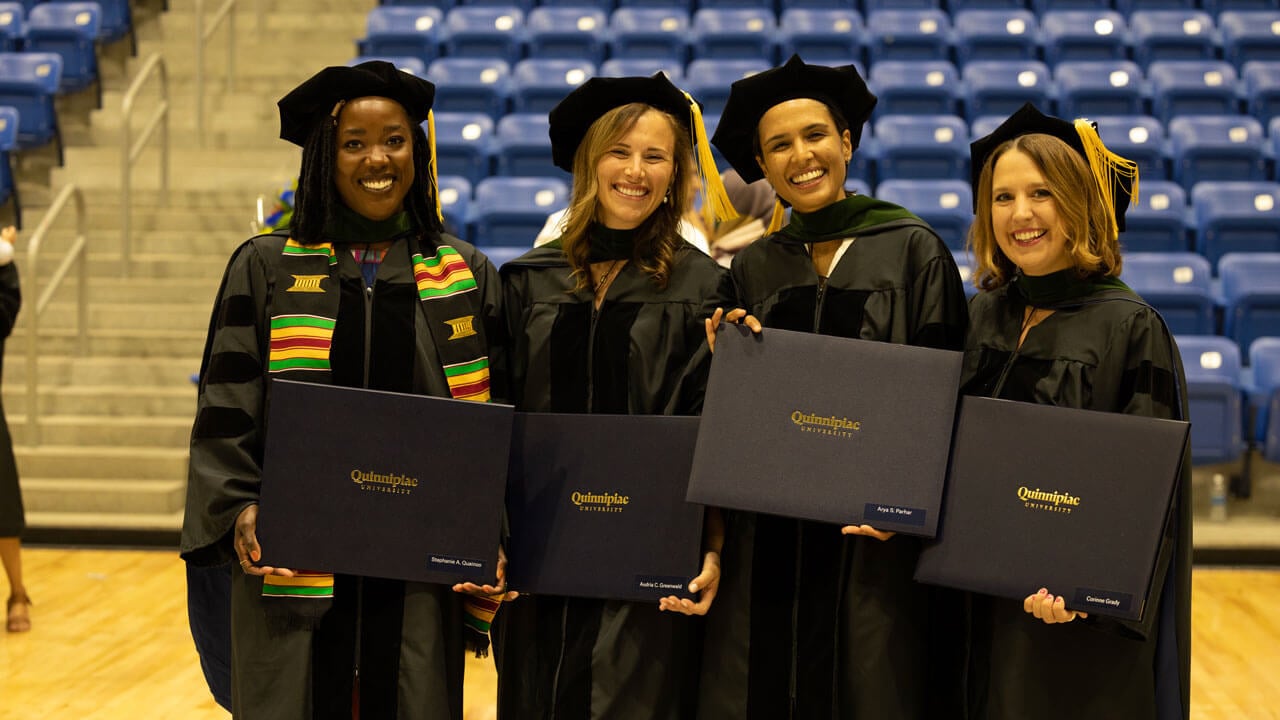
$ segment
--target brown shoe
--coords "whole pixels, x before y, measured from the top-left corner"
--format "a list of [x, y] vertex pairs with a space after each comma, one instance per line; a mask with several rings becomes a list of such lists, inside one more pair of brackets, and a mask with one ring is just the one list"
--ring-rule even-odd
[[29, 597], [24, 593], [11, 595], [7, 601], [7, 613], [6, 630], [11, 633], [26, 632], [32, 628], [29, 613], [29, 609], [32, 603]]

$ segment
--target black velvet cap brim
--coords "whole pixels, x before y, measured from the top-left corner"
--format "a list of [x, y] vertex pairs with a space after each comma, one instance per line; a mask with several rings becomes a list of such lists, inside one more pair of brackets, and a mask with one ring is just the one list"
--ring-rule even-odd
[[[1074, 123], [1042, 113], [1028, 101], [990, 134], [971, 143], [971, 183], [975, 213], [978, 195], [978, 188], [984, 166], [993, 153], [1006, 142], [1024, 135], [1043, 134], [1055, 137], [1063, 141], [1089, 163], [1084, 144]], [[1115, 200], [1115, 217], [1118, 229], [1122, 232], [1125, 228], [1124, 218], [1131, 199], [1130, 188], [1117, 177], [1112, 181], [1112, 193]]]
[[574, 156], [581, 142], [594, 122], [614, 108], [633, 103], [643, 103], [670, 114], [687, 129], [691, 131], [691, 110], [689, 101], [680, 89], [675, 86], [665, 74], [659, 72], [650, 77], [593, 77], [572, 91], [549, 112], [549, 119], [553, 164], [572, 173]]
[[838, 111], [848, 123], [854, 150], [859, 146], [863, 126], [871, 115], [877, 100], [853, 65], [834, 67], [807, 64], [794, 54], [784, 65], [735, 81], [711, 143], [716, 146], [746, 183], [760, 180], [763, 175], [756, 161], [753, 148], [760, 120], [774, 106], [790, 100], [805, 98], [817, 100]]
[[364, 97], [385, 97], [400, 103], [413, 123], [420, 124], [426, 120], [434, 99], [435, 87], [430, 82], [399, 70], [392, 64], [381, 61], [370, 61], [354, 66], [331, 66], [320, 71], [291, 91], [278, 102], [280, 117], [280, 137], [302, 147], [318, 123], [331, 115], [335, 105], [340, 101]]

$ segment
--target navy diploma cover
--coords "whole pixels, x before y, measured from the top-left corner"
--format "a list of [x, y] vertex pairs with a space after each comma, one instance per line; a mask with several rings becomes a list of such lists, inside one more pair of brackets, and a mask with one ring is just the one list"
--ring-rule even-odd
[[956, 352], [766, 328], [758, 337], [737, 324], [720, 328], [702, 415], [688, 497], [691, 502], [839, 524], [866, 524], [881, 529], [932, 538], [936, 528], [956, 404], [962, 355]]
[[1152, 587], [1189, 428], [1186, 422], [978, 397], [964, 397], [959, 413], [941, 525], [937, 538], [922, 551], [915, 577], [920, 581], [1020, 600], [1044, 587], [1065, 598], [1066, 608], [1141, 621]]
[[507, 501], [510, 536], [507, 546], [509, 586], [522, 592], [654, 602], [665, 596], [690, 597], [686, 586], [700, 572], [703, 507], [684, 501], [699, 418], [681, 416], [515, 413]]
[[463, 581], [494, 582], [513, 409], [506, 405], [279, 380], [273, 380], [262, 479], [258, 533], [263, 553], [261, 564], [290, 568], [448, 584]]

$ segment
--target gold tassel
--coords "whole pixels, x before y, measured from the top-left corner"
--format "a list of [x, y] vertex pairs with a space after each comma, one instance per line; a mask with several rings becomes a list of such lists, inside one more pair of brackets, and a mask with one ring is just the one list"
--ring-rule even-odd
[[1091, 171], [1099, 188], [1103, 203], [1112, 210], [1108, 215], [1112, 240], [1117, 237], [1119, 233], [1115, 218], [1115, 199], [1113, 191], [1113, 181], [1118, 176], [1123, 180], [1129, 180], [1130, 195], [1135, 205], [1139, 199], [1139, 174], [1137, 164], [1110, 151], [1103, 143], [1092, 123], [1085, 118], [1079, 118], [1074, 121], [1075, 128], [1081, 139]]
[[785, 219], [785, 208], [780, 200], [775, 199], [774, 208], [766, 234], [767, 235], [777, 232], [783, 227]]
[[433, 111], [429, 109], [427, 118], [428, 128], [429, 158], [428, 162], [430, 175], [429, 180], [434, 198], [436, 215], [442, 226], [444, 221], [442, 211], [440, 197], [440, 190], [438, 182], [436, 147], [436, 132]]
[[705, 198], [704, 207], [709, 207], [714, 220], [713, 226], [724, 221], [736, 218], [740, 215], [730, 201], [712, 154], [701, 111], [697, 103], [688, 93], [683, 92], [690, 105], [692, 119], [691, 123], [694, 133], [694, 147]]

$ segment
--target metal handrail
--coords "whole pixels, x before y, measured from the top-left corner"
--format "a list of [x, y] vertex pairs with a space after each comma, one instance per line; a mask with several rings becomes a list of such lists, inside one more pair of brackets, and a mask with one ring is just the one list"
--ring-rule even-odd
[[[26, 410], [29, 444], [39, 444], [40, 438], [39, 419], [40, 413], [37, 390], [38, 367], [36, 350], [40, 317], [72, 266], [78, 262], [77, 313], [77, 353], [82, 355], [87, 352], [87, 321], [88, 311], [86, 213], [83, 195], [75, 185], [65, 186], [53, 201], [28, 243], [25, 274], [29, 276], [28, 283], [36, 299], [35, 306], [27, 311], [28, 342], [26, 349]], [[41, 293], [38, 269], [40, 248], [49, 228], [60, 214], [69, 199], [74, 199], [76, 214], [76, 239]]]
[[195, 17], [196, 40], [195, 97], [196, 125], [199, 141], [203, 147], [206, 141], [205, 131], [204, 96], [204, 54], [206, 42], [219, 28], [225, 19], [228, 24], [227, 75], [226, 82], [228, 91], [234, 91], [235, 73], [235, 11], [237, 0], [226, 0], [214, 14], [208, 28], [204, 29], [204, 0], [196, 0]]
[[[122, 140], [120, 145], [122, 152], [120, 194], [121, 210], [122, 274], [127, 277], [132, 267], [131, 217], [132, 213], [131, 184], [132, 170], [153, 133], [160, 127], [160, 204], [166, 203], [169, 184], [169, 87], [165, 62], [161, 56], [153, 53], [142, 66], [123, 98], [121, 114]], [[131, 141], [131, 117], [135, 100], [144, 82], [156, 71], [160, 76], [160, 102], [135, 143]]]

